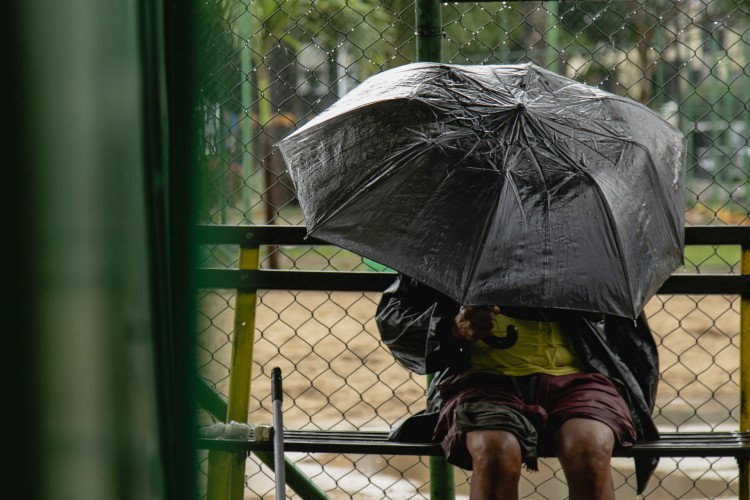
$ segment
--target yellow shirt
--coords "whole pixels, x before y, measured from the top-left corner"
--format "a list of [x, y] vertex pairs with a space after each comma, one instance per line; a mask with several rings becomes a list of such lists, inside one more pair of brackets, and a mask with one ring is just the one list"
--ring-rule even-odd
[[494, 326], [494, 336], [505, 337], [508, 326], [513, 325], [518, 328], [518, 341], [509, 349], [496, 349], [481, 341], [475, 342], [472, 347], [470, 371], [497, 373], [512, 376], [521, 376], [539, 373], [554, 375], [563, 375], [580, 372], [580, 362], [568, 340], [563, 334], [558, 323], [519, 319], [498, 314]]

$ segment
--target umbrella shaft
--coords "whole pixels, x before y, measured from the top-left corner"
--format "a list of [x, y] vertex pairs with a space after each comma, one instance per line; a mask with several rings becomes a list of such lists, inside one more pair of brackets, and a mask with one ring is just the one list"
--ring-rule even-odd
[[285, 498], [285, 466], [283, 445], [282, 401], [278, 399], [273, 401], [273, 417], [274, 439], [274, 464], [276, 480], [276, 498], [281, 499]]

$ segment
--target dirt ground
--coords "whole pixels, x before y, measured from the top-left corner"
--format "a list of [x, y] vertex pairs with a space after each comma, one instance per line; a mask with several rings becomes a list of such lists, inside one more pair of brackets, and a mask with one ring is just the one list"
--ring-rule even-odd
[[[379, 294], [268, 291], [258, 297], [250, 420], [255, 423], [271, 423], [270, 372], [276, 365], [282, 369], [284, 389], [284, 425], [289, 428], [388, 430], [392, 424], [424, 407], [424, 377], [414, 376], [395, 364], [391, 355], [379, 342], [373, 317]], [[739, 298], [731, 296], [657, 296], [645, 308], [659, 349], [662, 378], [657, 399], [656, 422], [663, 431], [684, 430], [734, 429], [738, 418], [739, 316]], [[228, 369], [231, 353], [233, 295], [211, 292], [201, 300], [199, 363], [202, 375], [213, 382], [226, 394]], [[691, 461], [680, 463], [681, 471], [692, 462], [704, 482], [696, 496], [684, 485], [671, 486], [671, 492], [687, 488], [684, 498], [708, 498], [706, 491], [715, 488], [717, 497], [732, 498], [734, 494], [726, 489], [727, 477], [737, 465], [718, 462], [706, 473], [707, 465]], [[418, 470], [414, 483], [424, 482], [424, 466], [414, 468], [414, 457], [384, 459], [380, 457], [360, 457], [355, 464], [357, 469], [387, 478], [401, 470]], [[529, 484], [546, 484], [546, 489], [565, 488], [553, 467], [532, 477]], [[353, 486], [357, 498], [382, 498], [383, 490], [368, 482], [366, 487]], [[334, 457], [316, 458], [326, 463], [326, 479], [337, 466], [350, 472], [354, 465], [346, 458], [339, 464]], [[675, 478], [675, 463], [666, 464], [665, 478]], [[622, 464], [624, 477], [632, 473], [632, 460]], [[320, 465], [303, 458], [302, 463], [320, 473]], [[691, 484], [691, 475], [679, 472], [683, 483]], [[634, 498], [632, 490], [625, 488], [624, 498]], [[658, 490], [647, 498], [662, 498]], [[403, 498], [395, 490], [390, 498]], [[371, 487], [378, 491], [370, 495], [365, 492]], [[674, 493], [664, 493], [664, 498], [674, 498]]]

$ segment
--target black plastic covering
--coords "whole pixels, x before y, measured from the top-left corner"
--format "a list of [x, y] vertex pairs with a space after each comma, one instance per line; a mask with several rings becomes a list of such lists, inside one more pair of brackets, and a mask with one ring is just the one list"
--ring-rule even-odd
[[309, 234], [357, 253], [413, 277], [465, 304], [528, 306], [603, 312], [633, 318], [682, 261], [684, 242], [684, 190], [685, 136], [654, 112], [636, 102], [566, 78], [531, 64], [466, 66], [416, 62], [372, 76], [324, 112], [278, 143], [295, 186]]

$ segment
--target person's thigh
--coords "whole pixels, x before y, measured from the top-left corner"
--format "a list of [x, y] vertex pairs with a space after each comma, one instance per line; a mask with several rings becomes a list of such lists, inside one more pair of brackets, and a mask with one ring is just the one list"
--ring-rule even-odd
[[506, 384], [508, 377], [481, 377], [475, 376], [463, 381], [462, 386], [456, 389], [451, 388], [442, 394], [447, 397], [443, 403], [433, 437], [433, 441], [440, 442], [449, 462], [465, 469], [472, 469], [472, 454], [468, 447], [468, 436], [474, 431], [504, 431], [513, 435], [520, 444], [522, 458], [525, 465], [534, 471], [537, 467], [536, 457], [537, 432], [530, 418], [541, 422], [545, 416], [541, 407], [530, 407], [521, 400], [512, 384]]
[[[603, 424], [605, 429], [610, 431], [617, 445], [624, 447], [632, 446], [636, 439], [636, 433], [629, 407], [612, 381], [598, 373], [580, 373], [548, 378], [542, 396], [546, 398], [545, 405], [549, 415], [546, 437], [553, 437], [570, 419], [584, 419], [584, 422]], [[601, 426], [591, 424], [591, 429], [599, 429]]]

